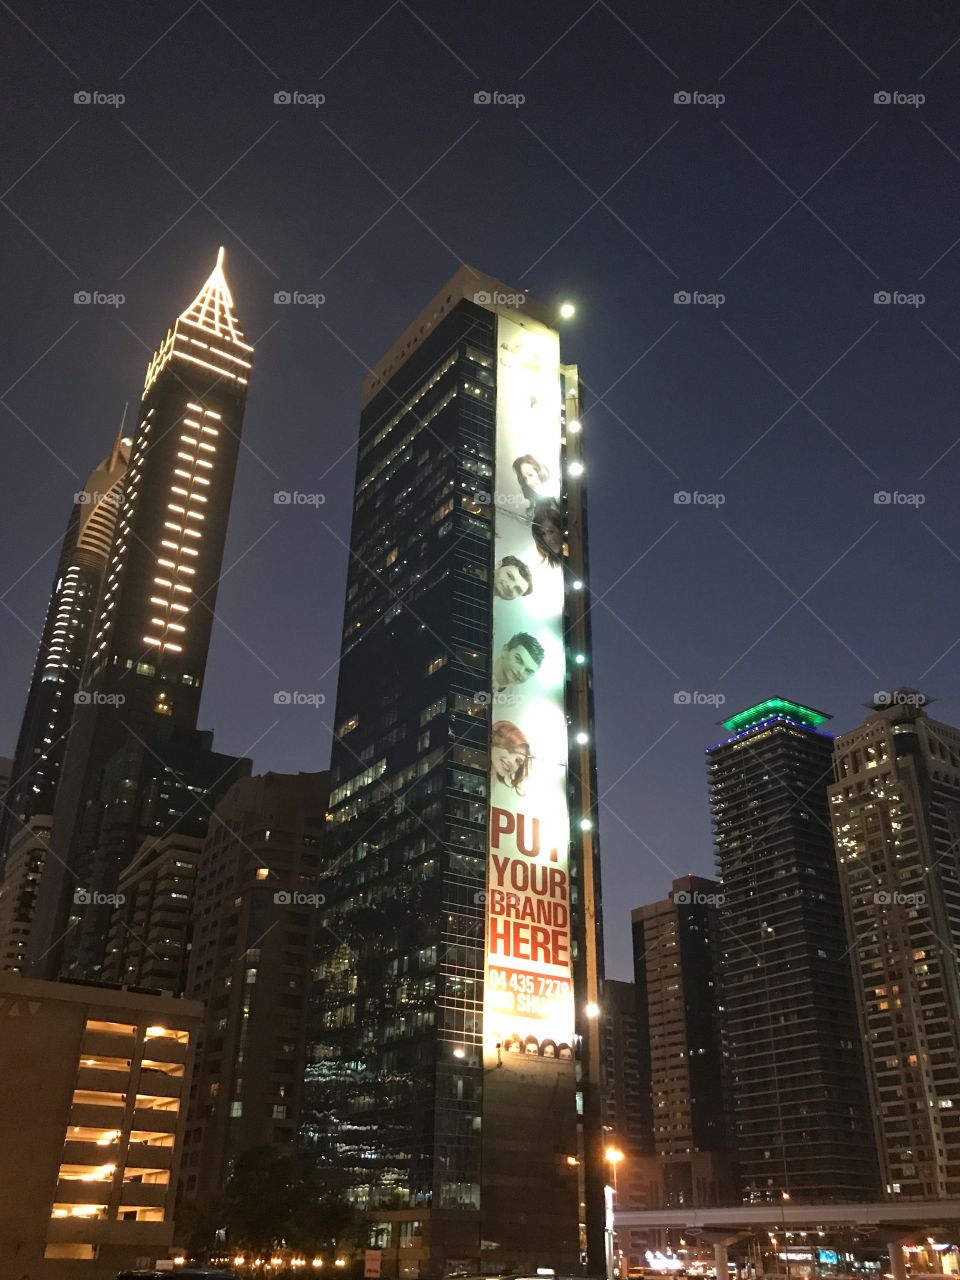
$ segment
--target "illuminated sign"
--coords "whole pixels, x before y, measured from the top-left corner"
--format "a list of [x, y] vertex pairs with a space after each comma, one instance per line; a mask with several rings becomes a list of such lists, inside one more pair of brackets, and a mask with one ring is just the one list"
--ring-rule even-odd
[[558, 334], [499, 315], [497, 323], [497, 394], [492, 655], [491, 659], [489, 813], [485, 925], [484, 1060], [488, 1066], [521, 1054], [527, 1062], [573, 1058], [574, 1010], [571, 962], [569, 823], [566, 786], [567, 730], [564, 701], [565, 667], [563, 628], [564, 585], [563, 552], [565, 521], [561, 508], [561, 394]]

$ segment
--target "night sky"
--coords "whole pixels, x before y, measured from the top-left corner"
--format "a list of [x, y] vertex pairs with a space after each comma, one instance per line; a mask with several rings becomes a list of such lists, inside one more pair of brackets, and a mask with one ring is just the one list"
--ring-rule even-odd
[[[218, 750], [253, 756], [256, 770], [319, 770], [329, 761], [362, 376], [463, 260], [553, 305], [571, 298], [578, 316], [562, 326], [564, 359], [579, 362], [586, 386], [597, 723], [609, 975], [630, 977], [629, 907], [665, 895], [673, 875], [713, 870], [703, 750], [724, 735], [718, 719], [775, 692], [832, 712], [837, 732], [856, 726], [874, 692], [910, 683], [936, 699], [934, 715], [960, 724], [960, 526], [956, 496], [960, 474], [960, 10], [954, 4], [616, 1], [260, 3], [153, 0], [146, 4], [0, 0], [4, 140], [0, 174], [5, 336], [0, 353], [4, 494], [0, 517], [0, 754], [12, 754], [56, 557], [74, 492], [108, 449], [126, 400], [134, 416], [149, 354], [204, 281], [221, 243], [240, 321], [256, 353], [201, 723], [215, 730]], [[277, 489], [324, 493], [321, 507], [275, 506]], [[324, 693], [326, 706], [274, 706], [276, 690]], [[276, 291], [325, 294], [320, 307], [275, 305]], [[126, 295], [122, 305], [74, 305], [79, 290]], [[478, 91], [526, 95], [522, 105], [474, 103]], [[281, 92], [327, 96], [323, 106], [274, 104]], [[76, 92], [126, 95], [124, 104], [74, 104]], [[725, 299], [677, 305], [680, 291]], [[678, 691], [726, 699], [677, 704]], [[677, 491], [724, 498], [677, 504]], [[677, 92], [726, 100], [675, 102]], [[910, 499], [877, 504], [878, 491]]]

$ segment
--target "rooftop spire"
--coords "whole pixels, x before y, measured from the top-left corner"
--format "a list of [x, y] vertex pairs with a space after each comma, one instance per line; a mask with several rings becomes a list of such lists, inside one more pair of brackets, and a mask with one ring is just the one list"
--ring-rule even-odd
[[220, 245], [214, 268], [197, 296], [186, 310], [181, 314], [180, 319], [229, 340], [243, 342], [243, 336], [233, 313], [233, 301], [223, 268], [225, 248]]

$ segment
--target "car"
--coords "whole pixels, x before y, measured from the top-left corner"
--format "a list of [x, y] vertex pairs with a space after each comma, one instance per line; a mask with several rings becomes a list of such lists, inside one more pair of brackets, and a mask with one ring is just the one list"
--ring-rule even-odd
[[142, 1269], [126, 1270], [118, 1274], [117, 1280], [170, 1280], [175, 1277], [179, 1280], [237, 1280], [235, 1272], [226, 1270], [187, 1266], [183, 1266], [170, 1270]]

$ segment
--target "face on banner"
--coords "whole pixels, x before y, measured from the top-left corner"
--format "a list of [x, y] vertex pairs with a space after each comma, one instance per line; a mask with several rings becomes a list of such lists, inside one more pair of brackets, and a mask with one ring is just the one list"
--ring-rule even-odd
[[561, 396], [558, 335], [498, 317], [497, 423], [491, 683], [490, 817], [487, 873], [484, 1053], [486, 1062], [516, 1054], [543, 1060], [572, 1058], [574, 1019], [570, 945], [569, 825], [566, 788], [567, 730], [564, 705], [563, 566], [564, 522], [560, 506]]

